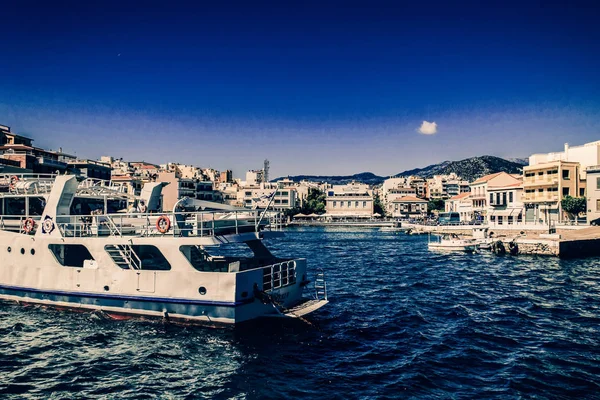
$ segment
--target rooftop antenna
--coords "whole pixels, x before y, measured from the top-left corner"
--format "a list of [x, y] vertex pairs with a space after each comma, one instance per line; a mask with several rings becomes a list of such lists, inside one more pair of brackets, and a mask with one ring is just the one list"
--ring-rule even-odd
[[265, 159], [264, 161], [263, 174], [263, 182], [267, 183], [268, 181], [269, 183], [269, 169], [270, 163], [268, 159]]

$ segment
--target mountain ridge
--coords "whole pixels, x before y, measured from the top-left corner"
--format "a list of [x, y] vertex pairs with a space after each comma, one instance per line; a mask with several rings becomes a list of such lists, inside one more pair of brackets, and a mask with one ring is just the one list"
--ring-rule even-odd
[[[508, 160], [494, 156], [484, 155], [456, 161], [444, 161], [421, 168], [416, 168], [404, 171], [390, 176], [394, 177], [409, 176], [417, 176], [423, 178], [430, 178], [436, 175], [446, 175], [451, 173], [455, 173], [461, 178], [471, 182], [485, 175], [497, 172], [518, 173], [522, 173], [523, 163]], [[344, 184], [355, 181], [372, 185], [377, 185], [383, 182], [388, 176], [384, 177], [376, 175], [370, 172], [363, 172], [358, 174], [348, 175], [300, 175], [277, 178], [271, 181], [275, 181], [286, 178], [298, 182], [304, 180], [315, 182], [325, 182], [333, 184]], [[520, 162], [525, 159], [519, 159]]]

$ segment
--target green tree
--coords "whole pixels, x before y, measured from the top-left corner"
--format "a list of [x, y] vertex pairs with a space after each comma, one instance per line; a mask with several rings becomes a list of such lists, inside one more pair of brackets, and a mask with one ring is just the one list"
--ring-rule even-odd
[[445, 208], [445, 204], [444, 200], [440, 199], [431, 199], [428, 203], [428, 213], [430, 214], [435, 210], [439, 211], [443, 211]]
[[378, 213], [382, 216], [386, 216], [385, 208], [384, 208], [380, 198], [378, 194], [376, 194], [374, 198], [374, 213]]
[[307, 197], [303, 203], [302, 207], [297, 206], [292, 209], [287, 210], [283, 213], [287, 216], [292, 216], [299, 213], [307, 214], [321, 214], [325, 212], [325, 193], [319, 190], [314, 188], [310, 188]]
[[574, 219], [581, 213], [585, 212], [586, 208], [586, 197], [577, 197], [567, 196], [561, 200], [561, 205], [563, 210], [568, 214], [570, 218]]

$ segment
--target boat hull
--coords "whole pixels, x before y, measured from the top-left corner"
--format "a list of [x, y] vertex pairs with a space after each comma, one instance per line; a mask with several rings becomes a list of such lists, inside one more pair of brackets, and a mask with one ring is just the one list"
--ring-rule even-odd
[[[327, 303], [319, 304], [316, 308], [313, 300], [302, 298], [295, 303], [311, 303], [295, 312], [288, 312], [275, 307], [272, 303], [264, 303], [255, 298], [233, 303], [222, 302], [200, 301], [185, 299], [107, 295], [95, 293], [78, 293], [42, 290], [37, 289], [0, 285], [0, 301], [37, 305], [59, 309], [83, 312], [100, 312], [108, 318], [118, 320], [134, 318], [141, 319], [158, 319], [176, 323], [207, 325], [229, 325], [263, 317], [298, 317], [314, 311]], [[289, 297], [292, 293], [292, 287], [287, 290], [279, 290], [272, 294], [276, 298]]]
[[476, 245], [443, 245], [430, 243], [428, 247], [430, 249], [428, 250], [442, 251], [465, 252], [472, 252], [476, 251], [477, 247]]

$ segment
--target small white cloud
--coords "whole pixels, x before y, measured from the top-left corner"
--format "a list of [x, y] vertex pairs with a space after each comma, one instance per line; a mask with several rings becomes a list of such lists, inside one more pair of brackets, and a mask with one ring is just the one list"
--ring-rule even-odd
[[427, 135], [432, 135], [437, 133], [437, 124], [438, 123], [434, 122], [423, 121], [421, 126], [420, 127], [417, 131], [422, 134]]

